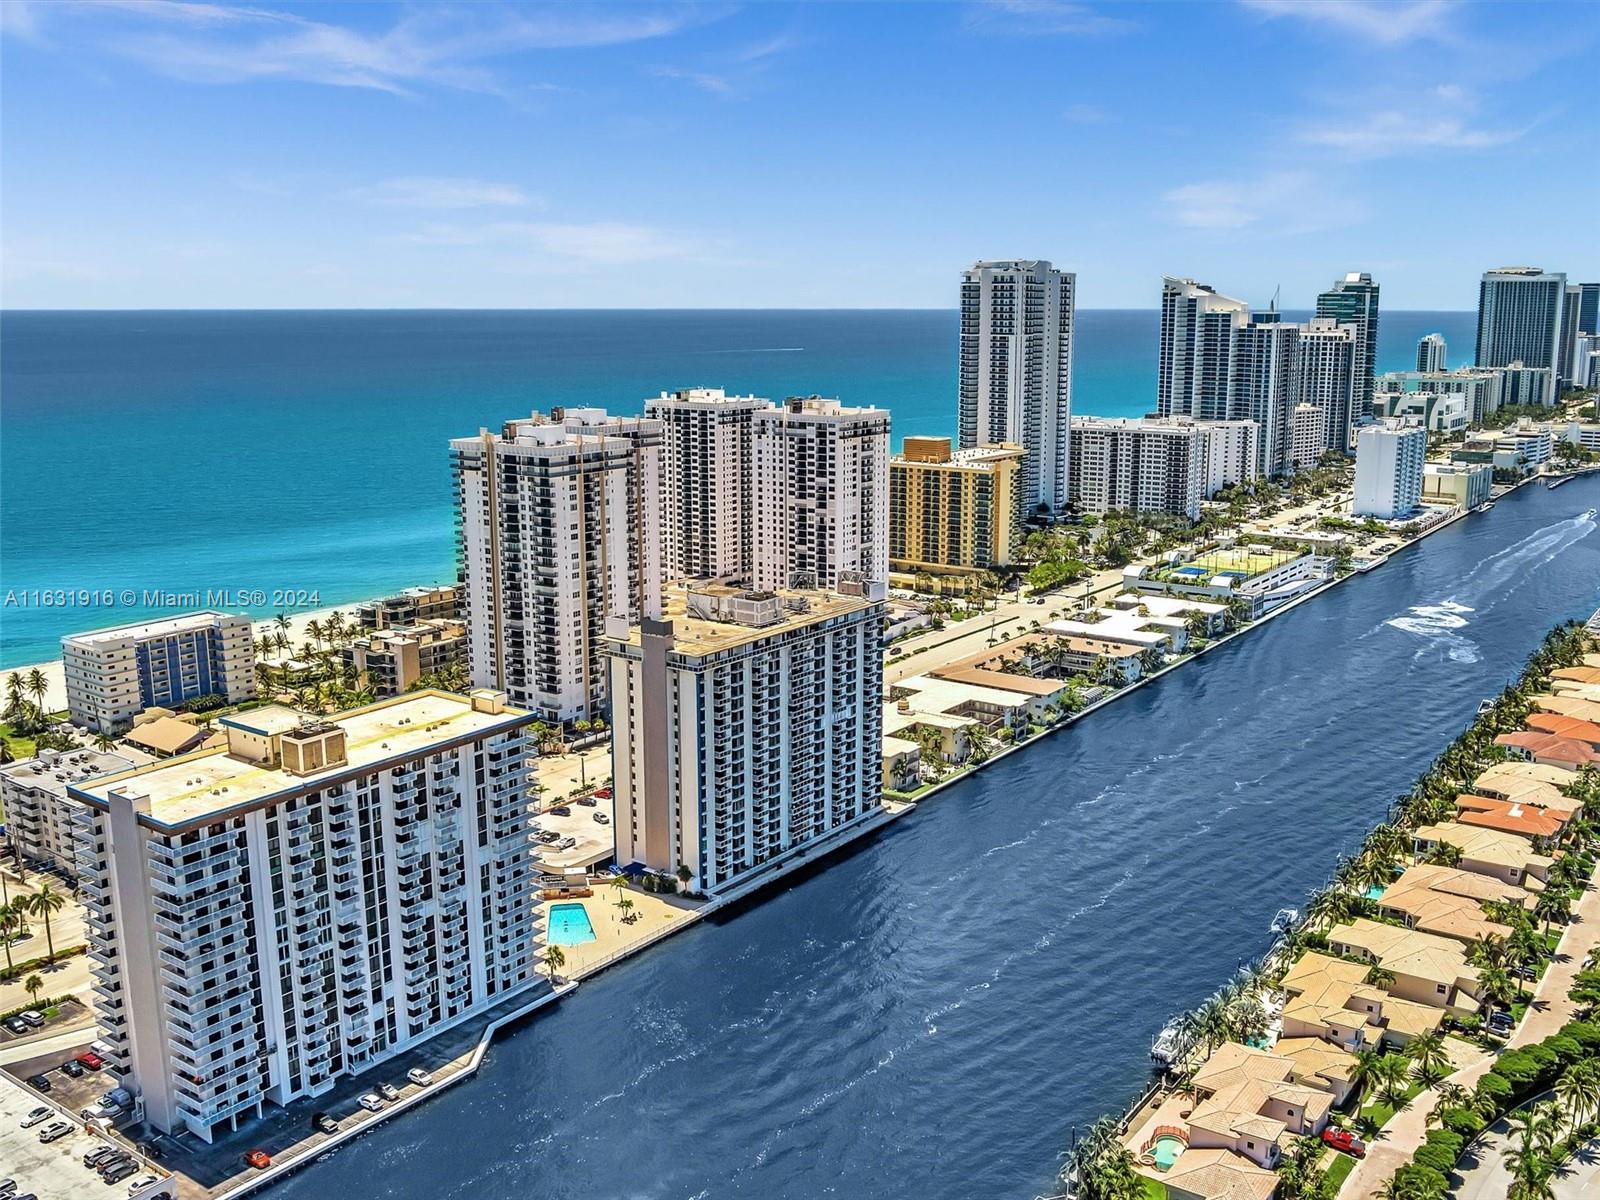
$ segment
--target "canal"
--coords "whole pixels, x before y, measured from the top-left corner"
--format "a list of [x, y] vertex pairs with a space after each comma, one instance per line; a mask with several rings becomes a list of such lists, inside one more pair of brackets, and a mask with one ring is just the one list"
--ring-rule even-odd
[[1170, 676], [934, 798], [921, 811], [824, 866], [582, 985], [572, 997], [495, 1045], [478, 1077], [362, 1138], [273, 1190], [282, 1200], [370, 1197], [506, 1200], [577, 1198], [1020, 1197], [1048, 1188], [1071, 1130], [1129, 1099], [1147, 1078], [1149, 1040], [1170, 1013], [1197, 1002], [1241, 961], [1263, 950], [1274, 911], [1300, 902], [1521, 663], [1550, 625], [1600, 605], [1600, 531], [1582, 510], [1600, 506], [1600, 477], [1527, 488]]

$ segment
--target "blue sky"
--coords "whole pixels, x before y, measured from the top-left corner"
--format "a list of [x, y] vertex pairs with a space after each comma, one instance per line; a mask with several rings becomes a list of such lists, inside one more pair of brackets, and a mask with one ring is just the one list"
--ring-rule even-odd
[[4, 123], [0, 181], [3, 302], [7, 307], [953, 307], [958, 270], [976, 257], [1042, 256], [1078, 272], [1082, 307], [1154, 307], [1163, 273], [1191, 275], [1259, 304], [1281, 284], [1285, 307], [1299, 307], [1345, 270], [1373, 271], [1389, 308], [1473, 308], [1482, 269], [1518, 262], [1600, 279], [1600, 132], [1592, 73], [1600, 40], [1600, 4], [1239, 0], [1154, 4], [1021, 0], [937, 4], [319, 5], [8, 0], [0, 9]]

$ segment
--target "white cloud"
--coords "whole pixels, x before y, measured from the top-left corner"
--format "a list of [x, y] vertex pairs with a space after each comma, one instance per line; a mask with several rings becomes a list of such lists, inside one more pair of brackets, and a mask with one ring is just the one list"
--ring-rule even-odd
[[511, 207], [528, 205], [532, 200], [517, 185], [460, 178], [409, 177], [387, 180], [366, 188], [357, 189], [352, 195], [370, 203], [395, 207], [433, 209], [463, 209], [487, 207]]
[[1125, 33], [1137, 28], [1137, 23], [1124, 18], [1109, 16], [1088, 5], [1067, 0], [980, 0], [968, 9], [966, 24], [971, 28], [1002, 33], [1040, 35], [1101, 35]]
[[1474, 125], [1475, 98], [1459, 85], [1445, 84], [1396, 99], [1385, 107], [1363, 114], [1346, 111], [1301, 126], [1297, 134], [1304, 143], [1342, 152], [1348, 158], [1373, 159], [1430, 150], [1474, 151], [1493, 148], [1517, 140], [1527, 132], [1527, 128], [1486, 128]]
[[686, 82], [700, 89], [717, 95], [728, 96], [733, 94], [734, 87], [730, 80], [725, 77], [711, 73], [670, 66], [657, 66], [650, 69], [649, 73], [655, 77]]
[[1386, 46], [1396, 46], [1420, 39], [1442, 39], [1448, 35], [1448, 21], [1453, 5], [1444, 0], [1411, 0], [1402, 4], [1388, 0], [1240, 0], [1244, 7], [1269, 18], [1291, 18], [1350, 34]]
[[385, 29], [370, 30], [329, 23], [271, 9], [206, 3], [171, 3], [154, 0], [105, 0], [99, 3], [56, 6], [51, 12], [98, 17], [112, 25], [106, 40], [110, 48], [163, 74], [191, 82], [226, 84], [265, 80], [290, 80], [405, 94], [422, 85], [494, 92], [507, 90], [482, 64], [525, 51], [614, 45], [670, 36], [701, 19], [693, 9], [628, 7], [603, 9], [574, 6], [542, 6], [529, 10], [466, 7], [415, 9]]
[[1222, 231], [1259, 227], [1281, 233], [1307, 233], [1353, 222], [1363, 216], [1361, 205], [1341, 190], [1330, 188], [1325, 176], [1312, 172], [1286, 171], [1235, 180], [1209, 180], [1187, 184], [1166, 192], [1163, 197], [1172, 221], [1189, 228]]
[[521, 250], [593, 265], [623, 265], [686, 256], [694, 250], [693, 244], [686, 239], [646, 226], [603, 221], [584, 223], [533, 222], [495, 222], [477, 226], [433, 225], [402, 236], [401, 240], [411, 244], [454, 247], [495, 246], [514, 252]]

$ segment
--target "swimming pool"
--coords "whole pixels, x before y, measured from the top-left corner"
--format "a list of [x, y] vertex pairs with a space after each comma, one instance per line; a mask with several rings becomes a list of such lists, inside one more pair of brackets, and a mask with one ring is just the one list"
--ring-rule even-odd
[[1186, 1148], [1185, 1140], [1171, 1135], [1159, 1137], [1152, 1148], [1152, 1155], [1158, 1170], [1168, 1171]]
[[572, 945], [596, 941], [596, 935], [584, 905], [580, 903], [555, 904], [549, 909], [546, 942], [552, 945]]

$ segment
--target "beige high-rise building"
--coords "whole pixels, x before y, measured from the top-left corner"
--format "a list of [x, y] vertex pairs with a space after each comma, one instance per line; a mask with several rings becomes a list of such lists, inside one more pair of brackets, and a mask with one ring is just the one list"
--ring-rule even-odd
[[889, 554], [891, 571], [947, 573], [978, 572], [1011, 564], [1024, 513], [1020, 467], [1027, 453], [1021, 446], [1002, 444], [952, 451], [949, 437], [909, 437], [889, 465]]
[[766, 865], [872, 817], [880, 810], [883, 601], [820, 591], [752, 591], [721, 585], [683, 583], [668, 586], [662, 617], [629, 627], [616, 621], [607, 640], [613, 692], [613, 778], [617, 859], [672, 875], [686, 868], [692, 889], [715, 893], [754, 876]]
[[885, 590], [888, 572], [888, 455], [891, 415], [884, 409], [844, 407], [838, 400], [813, 396], [788, 398], [780, 405], [753, 415], [755, 548], [754, 583], [758, 588], [840, 590], [842, 584], [865, 581]]
[[546, 721], [568, 721], [603, 713], [607, 708], [606, 674], [601, 647], [608, 617], [638, 618], [655, 613], [661, 584], [660, 475], [661, 422], [644, 418], [615, 418], [598, 409], [552, 409], [550, 414], [508, 422], [498, 435], [487, 431], [451, 442], [457, 489], [459, 558], [466, 593], [462, 610], [469, 627], [469, 662], [474, 685], [505, 690], [515, 705], [532, 709]]
[[751, 580], [754, 575], [754, 417], [775, 408], [769, 400], [753, 396], [728, 395], [721, 389], [691, 388], [663, 393], [645, 403], [645, 415], [662, 423], [662, 511], [663, 569], [665, 579]]

